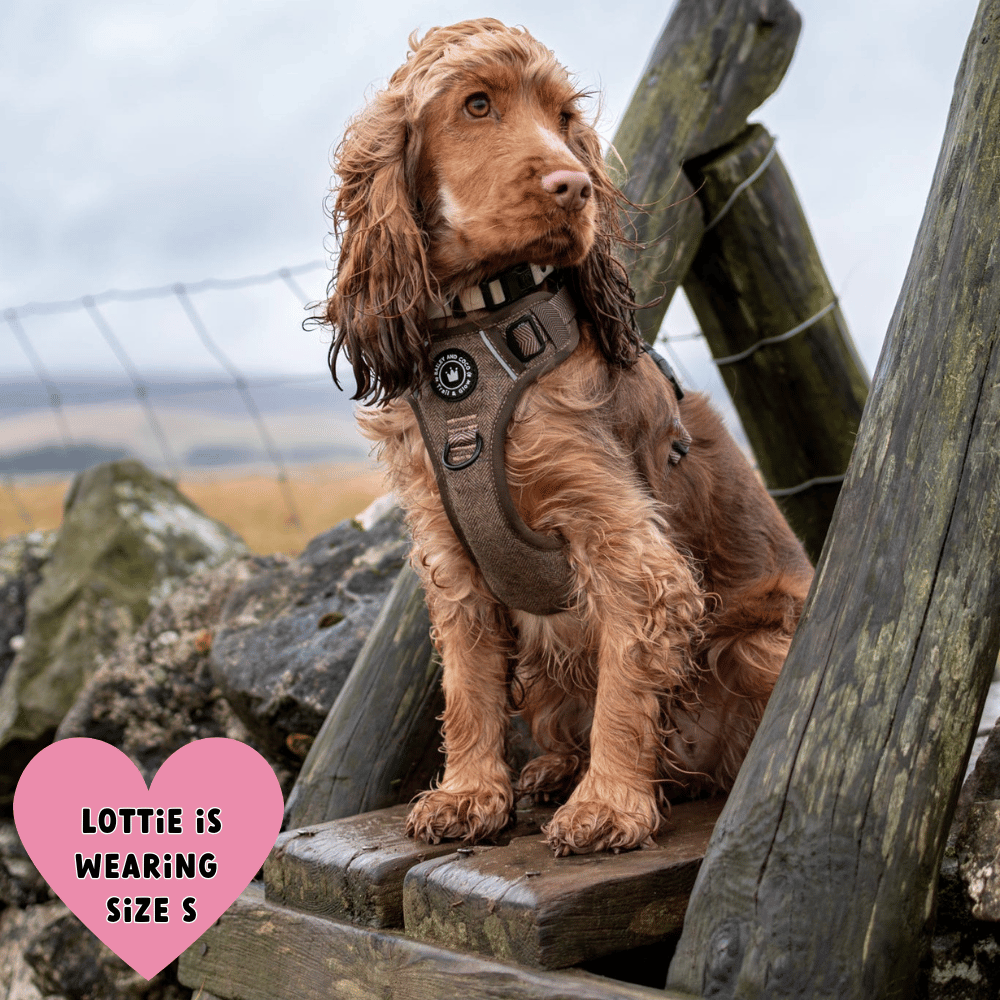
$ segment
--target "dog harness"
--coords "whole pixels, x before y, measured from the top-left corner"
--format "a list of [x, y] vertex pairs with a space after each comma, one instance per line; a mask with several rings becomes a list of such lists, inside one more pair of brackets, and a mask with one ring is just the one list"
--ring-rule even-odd
[[[435, 471], [443, 504], [456, 534], [478, 566], [491, 593], [505, 605], [542, 616], [568, 609], [573, 577], [561, 536], [533, 531], [520, 517], [511, 498], [504, 458], [506, 431], [517, 403], [528, 386], [570, 356], [579, 343], [579, 329], [573, 297], [565, 286], [556, 292], [533, 289], [549, 270], [539, 276], [534, 265], [521, 265], [521, 277], [513, 279], [516, 290], [489, 316], [486, 325], [471, 321], [431, 331], [431, 380], [404, 396], [415, 413]], [[679, 399], [683, 395], [668, 364], [649, 348], [656, 363], [672, 382]], [[676, 463], [687, 450], [689, 436], [675, 442], [670, 461]], [[480, 287], [498, 284], [496, 278]]]

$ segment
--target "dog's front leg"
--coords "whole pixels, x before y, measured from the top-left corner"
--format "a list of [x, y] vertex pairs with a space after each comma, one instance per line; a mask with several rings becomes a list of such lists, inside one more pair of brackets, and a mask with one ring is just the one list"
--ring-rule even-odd
[[590, 739], [590, 763], [586, 774], [546, 828], [547, 840], [557, 855], [605, 850], [625, 850], [650, 845], [661, 821], [657, 788], [658, 760], [664, 751], [663, 692], [690, 683], [689, 658], [692, 638], [698, 634], [704, 600], [685, 560], [662, 535], [637, 523], [630, 532], [624, 526], [617, 540], [608, 532], [588, 554], [588, 617], [593, 627], [598, 674]]
[[601, 643], [599, 676], [590, 741], [591, 759], [586, 773], [565, 805], [558, 810], [545, 830], [548, 842], [557, 856], [606, 850], [625, 850], [650, 844], [660, 822], [655, 782], [659, 727], [660, 704], [654, 691], [640, 689], [621, 667], [631, 654], [609, 639]]
[[444, 713], [443, 729], [446, 764], [443, 777], [436, 787], [420, 795], [407, 820], [407, 834], [437, 844], [441, 839], [463, 838], [471, 842], [490, 838], [510, 823], [514, 803], [511, 776], [505, 760], [508, 720], [507, 649], [491, 608], [477, 607], [480, 601], [471, 596], [459, 606], [453, 606], [446, 623], [432, 606], [436, 637], [443, 662]]

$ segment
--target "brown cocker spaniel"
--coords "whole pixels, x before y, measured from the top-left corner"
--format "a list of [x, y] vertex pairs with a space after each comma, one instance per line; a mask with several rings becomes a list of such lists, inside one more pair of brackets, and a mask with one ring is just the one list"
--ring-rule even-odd
[[[518, 796], [566, 798], [545, 831], [556, 855], [648, 846], [672, 797], [729, 789], [746, 752], [788, 648], [813, 573], [802, 548], [711, 407], [697, 394], [682, 395], [635, 332], [628, 276], [611, 252], [620, 239], [620, 197], [604, 168], [598, 137], [579, 109], [580, 94], [552, 53], [523, 30], [480, 18], [411, 38], [408, 60], [350, 123], [334, 160], [339, 182], [333, 213], [340, 255], [325, 318], [334, 329], [330, 368], [343, 350], [354, 368], [362, 429], [377, 445], [413, 530], [413, 564], [421, 576], [443, 665], [445, 769], [440, 781], [413, 804], [407, 832], [424, 840], [489, 838], [509, 824]], [[509, 716], [520, 712], [543, 751], [513, 781], [505, 756]]]

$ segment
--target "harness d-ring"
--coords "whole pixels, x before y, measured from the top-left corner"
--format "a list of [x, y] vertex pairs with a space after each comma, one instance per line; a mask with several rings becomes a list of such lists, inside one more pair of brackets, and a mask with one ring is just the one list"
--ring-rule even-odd
[[472, 455], [467, 459], [461, 462], [452, 464], [449, 459], [449, 454], [455, 442], [448, 442], [445, 446], [442, 453], [442, 464], [450, 471], [457, 471], [471, 466], [478, 458], [482, 450], [483, 444], [483, 440], [478, 431], [476, 431], [474, 449]]

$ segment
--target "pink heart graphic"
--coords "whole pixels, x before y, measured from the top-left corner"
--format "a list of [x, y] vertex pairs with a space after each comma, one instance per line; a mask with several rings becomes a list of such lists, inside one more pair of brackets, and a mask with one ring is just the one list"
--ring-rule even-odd
[[279, 784], [269, 765], [255, 750], [237, 741], [223, 738], [202, 739], [178, 749], [161, 766], [148, 790], [136, 766], [119, 749], [95, 739], [75, 738], [54, 743], [34, 757], [20, 778], [14, 798], [15, 826], [31, 859], [54, 892], [97, 937], [143, 977], [150, 979], [209, 928], [251, 881], [275, 841], [282, 821], [283, 803]]

